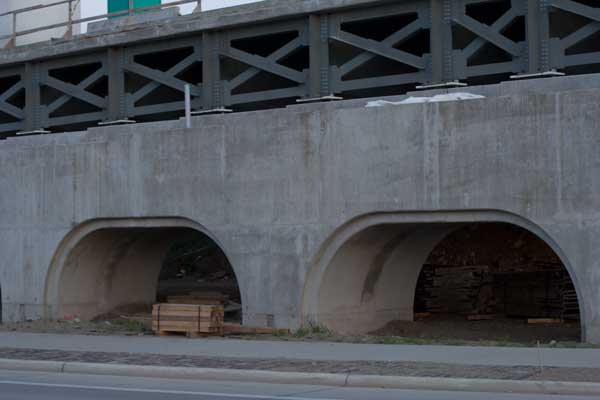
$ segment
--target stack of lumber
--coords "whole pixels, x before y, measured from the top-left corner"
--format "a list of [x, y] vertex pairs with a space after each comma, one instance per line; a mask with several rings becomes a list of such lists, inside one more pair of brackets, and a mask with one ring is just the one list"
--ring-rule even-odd
[[493, 319], [498, 314], [509, 317], [526, 318], [543, 321], [550, 319], [567, 320], [578, 320], [580, 313], [576, 291], [568, 273], [561, 265], [549, 262], [537, 262], [516, 267], [512, 270], [492, 271], [488, 266], [448, 266], [428, 265], [424, 266], [417, 284], [415, 303], [415, 311], [419, 313], [432, 313], [467, 314], [469, 320]]
[[152, 319], [152, 329], [161, 336], [176, 332], [184, 333], [191, 337], [196, 336], [223, 336], [223, 328], [224, 310], [222, 306], [216, 305], [173, 304], [156, 304], [153, 306]]
[[562, 306], [561, 315], [562, 319], [573, 320], [580, 320], [580, 310], [578, 302], [577, 294], [573, 282], [566, 272], [563, 280], [562, 291]]
[[498, 293], [501, 293], [501, 303], [505, 315], [509, 317], [529, 318], [533, 319], [546, 318], [560, 318], [562, 311], [562, 283], [564, 275], [562, 270], [558, 269], [548, 269], [535, 271], [498, 273], [494, 275], [494, 280]]
[[422, 300], [418, 307], [420, 312], [441, 313], [453, 313], [470, 314], [477, 313], [477, 306], [480, 290], [487, 276], [489, 276], [489, 268], [485, 266], [451, 267], [445, 266], [427, 266], [422, 272], [418, 283], [417, 292], [417, 298]]
[[167, 303], [174, 304], [182, 304], [205, 305], [223, 305], [228, 302], [229, 296], [219, 292], [205, 292], [199, 291], [181, 295], [170, 295], [167, 299]]

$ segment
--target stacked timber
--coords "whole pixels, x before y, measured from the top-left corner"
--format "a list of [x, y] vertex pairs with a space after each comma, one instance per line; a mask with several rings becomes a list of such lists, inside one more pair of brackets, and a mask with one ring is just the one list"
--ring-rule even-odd
[[505, 315], [512, 317], [520, 317], [536, 319], [562, 318], [564, 305], [563, 304], [564, 281], [568, 275], [561, 269], [552, 269], [548, 266], [548, 269], [535, 271], [515, 272], [498, 273], [494, 275], [494, 280], [501, 302]]
[[464, 267], [452, 266], [433, 266], [429, 265], [424, 267], [417, 286], [417, 298], [422, 300], [417, 306], [419, 312], [440, 313], [450, 313], [469, 314], [485, 312], [487, 310], [478, 310], [478, 305], [481, 294], [481, 289], [485, 284], [486, 279], [489, 275], [489, 266], [468, 266]]
[[562, 304], [561, 315], [562, 319], [571, 320], [580, 320], [580, 310], [578, 302], [577, 294], [573, 283], [567, 273], [563, 279], [562, 290]]
[[552, 262], [537, 262], [515, 266], [503, 271], [493, 270], [486, 266], [453, 266], [425, 265], [418, 280], [415, 301], [415, 312], [423, 313], [466, 314], [469, 320], [493, 319], [497, 314], [504, 316], [544, 321], [549, 320], [578, 320], [580, 313], [575, 288], [567, 271], [562, 266]]
[[228, 302], [229, 296], [220, 292], [205, 292], [199, 291], [197, 292], [191, 292], [187, 294], [181, 295], [171, 295], [167, 297], [167, 303], [174, 304], [184, 304], [207, 305], [223, 305]]
[[156, 304], [153, 306], [152, 319], [152, 327], [155, 332], [162, 336], [170, 334], [174, 332], [185, 333], [188, 337], [203, 336], [223, 336], [223, 328], [224, 310], [222, 306], [218, 305], [171, 304]]

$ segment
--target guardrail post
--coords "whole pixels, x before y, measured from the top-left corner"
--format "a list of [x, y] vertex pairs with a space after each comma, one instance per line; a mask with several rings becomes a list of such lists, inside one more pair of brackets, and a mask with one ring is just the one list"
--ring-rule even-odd
[[16, 46], [16, 41], [17, 37], [16, 32], [17, 32], [16, 28], [17, 20], [17, 13], [13, 12], [12, 15], [12, 33], [11, 37], [8, 41], [4, 47], [4, 48], [8, 49], [13, 48]]
[[68, 13], [68, 21], [67, 30], [65, 33], [64, 38], [67, 39], [71, 39], [73, 36], [73, 15], [74, 11], [72, 7], [73, 0], [69, 0], [67, 13]]
[[198, 0], [197, 3], [197, 5], [193, 11], [193, 13], [197, 13], [202, 11], [202, 0]]

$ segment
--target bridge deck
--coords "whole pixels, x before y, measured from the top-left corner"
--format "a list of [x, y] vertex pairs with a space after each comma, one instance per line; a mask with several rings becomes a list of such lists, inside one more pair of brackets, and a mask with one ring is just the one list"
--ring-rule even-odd
[[197, 111], [228, 109], [241, 111], [280, 107], [304, 100], [326, 99], [333, 95], [347, 99], [385, 95], [402, 94], [421, 86], [448, 86], [496, 83], [516, 76], [561, 73], [573, 74], [600, 72], [600, 5], [595, 7], [585, 0], [425, 0], [403, 1], [362, 0], [321, 0], [287, 1], [271, 0], [241, 7], [180, 17], [161, 23], [140, 25], [117, 32], [78, 37], [0, 52], [0, 137], [12, 136], [18, 132], [63, 131], [83, 129], [103, 122], [168, 120], [180, 117], [184, 109], [183, 92], [185, 83], [192, 85], [192, 106]]

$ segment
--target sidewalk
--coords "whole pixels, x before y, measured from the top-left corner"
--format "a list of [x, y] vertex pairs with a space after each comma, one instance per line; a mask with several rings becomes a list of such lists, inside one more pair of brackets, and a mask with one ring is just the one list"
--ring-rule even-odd
[[519, 366], [575, 368], [600, 368], [600, 349], [573, 349], [489, 347], [402, 345], [388, 345], [271, 341], [258, 341], [223, 339], [190, 339], [175, 337], [151, 337], [89, 336], [4, 332], [0, 334], [0, 349], [23, 349], [56, 350], [66, 352], [87, 352], [145, 354], [217, 358], [274, 360], [288, 359], [295, 360], [328, 361], [345, 362], [358, 361], [371, 362], [438, 363], [460, 365], [500, 366], [504, 367]]
[[2, 370], [157, 378], [238, 381], [261, 383], [298, 384], [350, 387], [483, 392], [580, 395], [600, 397], [600, 349], [555, 349], [449, 346], [422, 346], [238, 340], [226, 339], [194, 339], [144, 336], [138, 337], [65, 335], [6, 332], [0, 334], [0, 376]]

